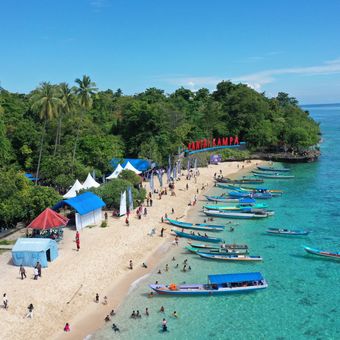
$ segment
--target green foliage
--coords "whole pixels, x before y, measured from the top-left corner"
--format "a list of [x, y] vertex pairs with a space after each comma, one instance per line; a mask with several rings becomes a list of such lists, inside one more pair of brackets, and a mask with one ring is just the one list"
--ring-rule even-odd
[[118, 178], [124, 180], [129, 181], [133, 186], [137, 188], [141, 183], [142, 181], [141, 177], [135, 174], [133, 171], [129, 170], [124, 170], [119, 174]]
[[29, 221], [35, 217], [47, 207], [51, 206], [58, 202], [61, 198], [61, 197], [54, 189], [46, 187], [35, 186], [26, 179], [23, 174], [19, 173], [14, 169], [7, 171], [2, 171], [0, 174], [0, 180], [2, 184], [0, 187], [0, 224], [8, 227], [15, 226], [16, 223], [20, 221]]
[[120, 196], [122, 192], [127, 191], [128, 187], [132, 187], [132, 192], [135, 207], [137, 205], [137, 201], [141, 202], [145, 200], [146, 194], [146, 189], [142, 188], [138, 190], [132, 186], [132, 183], [126, 180], [117, 178], [119, 179], [113, 179], [106, 183], [95, 189], [90, 190], [101, 197], [106, 204], [107, 208], [111, 209], [113, 208], [118, 209], [120, 205]]
[[102, 228], [106, 228], [108, 225], [107, 221], [102, 221], [102, 222], [100, 226]]

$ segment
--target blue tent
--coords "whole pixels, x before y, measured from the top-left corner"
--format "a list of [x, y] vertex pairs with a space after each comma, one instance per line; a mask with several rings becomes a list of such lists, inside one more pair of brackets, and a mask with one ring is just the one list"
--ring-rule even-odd
[[63, 200], [58, 203], [51, 209], [56, 210], [57, 210], [61, 208], [65, 204], [70, 206], [77, 211], [80, 215], [84, 215], [92, 211], [94, 211], [105, 206], [105, 204], [100, 197], [99, 197], [91, 192], [86, 192], [73, 198], [72, 198], [65, 200]]
[[35, 267], [36, 263], [39, 262], [43, 267], [47, 267], [49, 261], [52, 261], [58, 257], [58, 249], [56, 241], [46, 238], [19, 238], [12, 249], [12, 258], [14, 265], [18, 266], [22, 265], [31, 267]]
[[113, 158], [110, 162], [114, 169], [120, 164], [124, 168], [129, 161], [137, 170], [144, 172], [142, 171], [146, 171], [151, 168], [151, 164], [153, 164], [149, 161], [144, 159], [125, 159]]

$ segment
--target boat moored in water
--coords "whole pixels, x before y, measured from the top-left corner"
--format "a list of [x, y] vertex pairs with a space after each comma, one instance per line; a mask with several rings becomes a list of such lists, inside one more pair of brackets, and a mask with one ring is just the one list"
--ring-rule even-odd
[[198, 252], [206, 254], [220, 254], [237, 255], [241, 254], [242, 255], [248, 254], [248, 250], [246, 249], [230, 249], [226, 248], [210, 249], [203, 250], [199, 248], [197, 248], [190, 246], [186, 246], [185, 249], [187, 249], [189, 252], [197, 254]]
[[188, 242], [188, 244], [192, 247], [202, 249], [232, 249], [248, 249], [248, 245], [244, 244], [227, 244], [223, 243], [219, 245], [202, 244], [198, 243]]
[[288, 172], [291, 170], [288, 168], [277, 168], [266, 166], [257, 166], [258, 169], [262, 171], [275, 172]]
[[214, 181], [222, 183], [239, 184], [259, 184], [264, 183], [264, 180], [262, 179], [252, 178], [248, 178], [244, 177], [241, 179], [239, 179], [233, 180], [229, 178], [218, 177], [214, 179], [216, 180]]
[[304, 236], [309, 234], [309, 231], [303, 230], [292, 230], [280, 228], [269, 228], [265, 231], [269, 234], [276, 235], [299, 236]]
[[334, 252], [326, 251], [315, 248], [314, 248], [307, 246], [303, 246], [303, 247], [305, 250], [307, 252], [314, 255], [330, 258], [335, 259], [340, 259], [340, 252]]
[[217, 254], [207, 254], [203, 252], [197, 252], [197, 256], [198, 255], [203, 258], [208, 259], [226, 261], [261, 261], [263, 260], [261, 256], [240, 255]]
[[292, 179], [296, 177], [293, 175], [286, 175], [278, 173], [265, 173], [254, 171], [252, 171], [256, 177], [271, 179]]
[[232, 211], [214, 210], [203, 210], [204, 214], [208, 215], [207, 216], [224, 218], [237, 219], [246, 219], [261, 218], [265, 218], [269, 216], [271, 216], [275, 213], [272, 211], [267, 211], [260, 209], [256, 210], [258, 211], [248, 212], [240, 212], [242, 211], [236, 212]]
[[221, 238], [217, 238], [206, 235], [200, 235], [193, 233], [195, 232], [190, 233], [187, 233], [172, 229], [172, 230], [177, 236], [192, 239], [207, 242], [216, 243], [220, 243], [224, 241]]
[[208, 275], [208, 284], [189, 284], [177, 285], [173, 283], [168, 285], [154, 284], [149, 285], [151, 289], [160, 294], [177, 295], [217, 295], [233, 293], [244, 293], [267, 288], [268, 284], [260, 272], [255, 272], [251, 273], [244, 273], [226, 274]]
[[218, 225], [200, 224], [196, 224], [185, 222], [183, 222], [167, 218], [165, 219], [172, 225], [185, 229], [199, 230], [206, 231], [216, 232], [223, 231], [225, 227], [222, 225]]

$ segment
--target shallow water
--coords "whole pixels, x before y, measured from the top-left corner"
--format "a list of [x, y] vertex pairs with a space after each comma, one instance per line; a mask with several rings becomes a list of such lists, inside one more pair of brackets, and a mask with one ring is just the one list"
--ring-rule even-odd
[[[305, 244], [328, 250], [339, 250], [340, 222], [339, 196], [340, 192], [340, 108], [311, 109], [312, 116], [320, 122], [323, 134], [322, 155], [318, 163], [290, 165], [295, 176], [294, 180], [266, 180], [266, 186], [286, 191], [282, 197], [265, 201], [276, 212], [275, 216], [255, 221], [235, 220], [239, 224], [233, 233], [227, 231], [220, 233], [227, 242], [248, 243], [252, 255], [261, 255], [265, 260], [261, 263], [222, 263], [201, 259], [182, 250], [187, 241], [181, 240], [180, 246], [165, 258], [160, 266], [163, 270], [167, 262], [170, 270], [161, 275], [154, 273], [138, 283], [112, 321], [118, 325], [121, 332], [114, 335], [117, 339], [158, 339], [162, 337], [170, 339], [225, 339], [229, 338], [248, 339], [340, 339], [340, 262], [320, 258], [306, 254], [301, 245]], [[245, 272], [260, 271], [269, 283], [268, 289], [256, 293], [215, 297], [178, 297], [156, 296], [151, 299], [146, 295], [150, 290], [147, 285], [157, 280], [161, 283], [206, 282], [208, 274], [220, 273]], [[268, 227], [306, 228], [312, 231], [308, 237], [294, 238], [266, 235], [264, 230]], [[111, 324], [94, 334], [93, 339], [113, 339]], [[203, 202], [199, 202], [197, 209], [191, 211], [189, 220], [203, 221], [203, 215], [198, 211]], [[185, 272], [174, 268], [177, 262], [181, 269], [184, 258], [188, 258], [193, 271]], [[168, 321], [168, 333], [161, 333], [161, 321], [164, 316]], [[129, 319], [132, 310], [139, 310], [143, 316], [138, 320]], [[170, 317], [174, 309], [179, 314], [177, 319]], [[165, 314], [157, 312], [162, 304], [165, 308]], [[144, 316], [145, 307], [149, 308], [150, 316]], [[222, 189], [214, 188], [213, 192], [222, 192]], [[215, 224], [227, 221], [215, 219]], [[176, 261], [170, 261], [174, 254]]]

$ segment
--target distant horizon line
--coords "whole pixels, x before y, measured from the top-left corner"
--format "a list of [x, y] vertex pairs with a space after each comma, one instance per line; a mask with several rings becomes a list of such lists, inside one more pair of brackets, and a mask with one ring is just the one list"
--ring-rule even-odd
[[305, 104], [301, 104], [298, 106], [305, 107], [318, 107], [335, 106], [340, 106], [340, 102], [337, 102], [333, 103], [319, 103]]

